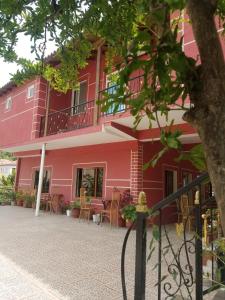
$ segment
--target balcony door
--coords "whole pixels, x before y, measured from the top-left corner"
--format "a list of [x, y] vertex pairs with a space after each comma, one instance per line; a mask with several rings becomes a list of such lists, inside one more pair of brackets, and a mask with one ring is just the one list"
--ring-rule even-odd
[[[118, 72], [114, 72], [106, 77], [106, 82], [107, 94], [110, 95], [115, 95], [119, 86], [117, 84], [117, 80]], [[105, 114], [107, 115], [115, 113], [115, 103], [112, 103]], [[119, 104], [116, 110], [116, 112], [121, 112], [125, 110], [125, 104], [121, 104], [123, 103]], [[109, 98], [108, 102], [113, 102], [113, 98], [111, 99]]]
[[71, 114], [74, 115], [81, 113], [82, 113], [86, 110], [87, 94], [88, 85], [87, 81], [81, 81], [79, 85], [79, 89], [77, 90], [73, 90], [72, 93], [72, 97], [71, 104], [72, 108], [71, 110]]

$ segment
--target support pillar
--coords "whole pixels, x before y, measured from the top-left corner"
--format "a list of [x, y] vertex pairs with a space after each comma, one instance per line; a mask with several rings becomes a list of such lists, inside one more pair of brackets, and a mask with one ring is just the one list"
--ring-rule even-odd
[[14, 186], [15, 192], [17, 192], [19, 187], [19, 180], [20, 174], [21, 162], [21, 158], [17, 158], [16, 174], [15, 180], [15, 184]]
[[131, 186], [131, 194], [133, 198], [133, 201], [136, 202], [138, 201], [138, 197], [139, 193], [143, 190], [143, 145], [139, 142], [138, 141], [136, 149], [132, 149], [131, 154], [131, 168], [130, 172]]
[[42, 186], [43, 182], [44, 168], [45, 156], [46, 148], [46, 144], [43, 144], [42, 147], [41, 159], [40, 166], [39, 176], [38, 189], [37, 194], [36, 205], [35, 216], [39, 216], [40, 202], [41, 198]]

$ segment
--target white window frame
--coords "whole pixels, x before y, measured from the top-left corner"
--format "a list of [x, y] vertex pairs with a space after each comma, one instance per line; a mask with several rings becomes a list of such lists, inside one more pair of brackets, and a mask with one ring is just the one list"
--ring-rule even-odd
[[12, 97], [11, 96], [7, 98], [5, 102], [5, 109], [6, 111], [10, 111], [12, 108]]
[[[29, 99], [29, 100], [34, 97], [35, 89], [35, 87], [33, 83], [32, 85], [28, 86], [27, 91], [27, 99]], [[31, 91], [33, 91], [32, 95], [31, 92]]]

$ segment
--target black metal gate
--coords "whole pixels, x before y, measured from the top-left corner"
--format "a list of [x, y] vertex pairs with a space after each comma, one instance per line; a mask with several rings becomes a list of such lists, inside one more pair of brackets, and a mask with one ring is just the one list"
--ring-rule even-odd
[[[167, 197], [158, 203], [150, 210], [147, 207], [144, 193], [140, 193], [138, 204], [136, 208], [137, 214], [137, 219], [128, 230], [125, 237], [122, 250], [121, 263], [121, 275], [123, 294], [123, 299], [127, 300], [126, 282], [125, 275], [125, 255], [127, 242], [131, 231], [134, 226], [136, 227], [136, 250], [134, 300], [142, 300], [146, 299], [146, 287], [151, 281], [151, 285], [150, 289], [153, 293], [147, 299], [194, 299], [199, 300], [203, 299], [205, 295], [219, 288], [225, 281], [225, 277], [224, 264], [218, 268], [221, 262], [216, 253], [216, 239], [221, 236], [222, 232], [219, 225], [219, 219], [216, 208], [216, 203], [210, 189], [207, 189], [209, 182], [208, 174], [204, 173], [193, 181]], [[174, 225], [165, 224], [164, 220], [167, 215], [176, 217], [176, 234], [174, 234]], [[203, 268], [203, 261], [206, 255], [211, 254], [210, 264]], [[194, 202], [190, 206], [187, 199], [191, 192], [194, 196]], [[150, 270], [150, 275], [146, 275], [146, 263]], [[216, 265], [220, 274], [215, 274]], [[152, 226], [148, 226], [150, 222]]]

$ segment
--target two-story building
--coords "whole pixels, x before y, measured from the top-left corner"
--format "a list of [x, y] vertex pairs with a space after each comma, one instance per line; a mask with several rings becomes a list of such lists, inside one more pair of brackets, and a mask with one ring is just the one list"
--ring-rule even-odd
[[[134, 118], [130, 113], [128, 109], [122, 105], [118, 108], [118, 113], [114, 114], [110, 110], [106, 113], [102, 113], [96, 103], [104, 91], [112, 94], [112, 85], [104, 71], [105, 61], [105, 48], [99, 45], [89, 58], [87, 66], [80, 71], [79, 77], [80, 87], [78, 91], [69, 91], [65, 94], [52, 90], [43, 78], [36, 77], [19, 86], [10, 82], [0, 89], [0, 149], [14, 153], [18, 160], [17, 169], [16, 187], [20, 189], [37, 189], [39, 178], [41, 155], [44, 166], [42, 192], [57, 193], [63, 194], [66, 200], [71, 200], [78, 196], [82, 184], [97, 205], [102, 205], [102, 199], [110, 199], [114, 186], [122, 192], [128, 189], [136, 201], [140, 191], [146, 191], [149, 207], [196, 176], [197, 172], [190, 163], [183, 161], [178, 163], [174, 159], [177, 155], [176, 151], [171, 151], [160, 160], [156, 167], [143, 171], [143, 164], [153, 157], [162, 147], [159, 141], [159, 130], [156, 122], [150, 130], [148, 120], [145, 115], [135, 131], [133, 129]], [[187, 151], [195, 144], [199, 142], [199, 137], [193, 128], [182, 120], [183, 111], [171, 111], [169, 117], [175, 120], [173, 127], [183, 130], [181, 141]], [[190, 55], [197, 56], [197, 49], [189, 23], [184, 23], [182, 28], [184, 36], [184, 50]], [[130, 89], [134, 95], [140, 91], [142, 80], [141, 73], [136, 72], [130, 80]]]

